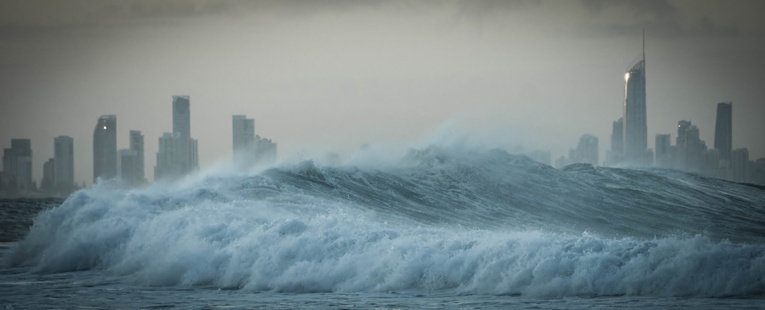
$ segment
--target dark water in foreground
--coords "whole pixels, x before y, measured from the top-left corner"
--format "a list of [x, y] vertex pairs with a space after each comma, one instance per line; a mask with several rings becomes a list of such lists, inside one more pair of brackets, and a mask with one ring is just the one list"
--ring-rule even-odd
[[151, 287], [127, 284], [124, 278], [106, 276], [97, 270], [44, 275], [14, 275], [2, 274], [0, 305], [6, 306], [6, 309], [75, 309], [79, 308], [150, 309], [372, 309], [725, 309], [729, 308], [744, 309], [765, 309], [765, 299], [757, 297], [747, 298], [709, 298], [642, 296], [614, 296], [537, 298], [533, 297], [496, 295], [457, 295], [450, 291], [337, 292], [303, 293], [257, 292], [237, 290], [223, 290], [209, 286], [181, 287]]
[[[760, 188], [671, 171], [614, 169], [577, 165], [558, 170], [500, 151], [476, 151], [435, 148], [413, 151], [396, 163], [331, 167], [308, 162], [271, 169], [251, 176], [219, 171], [171, 185], [160, 183], [127, 192], [103, 183], [74, 194], [66, 200], [2, 200], [0, 224], [0, 305], [10, 308], [375, 308], [490, 308], [547, 309], [573, 308], [639, 309], [738, 308], [765, 309], [765, 191]], [[30, 231], [31, 219], [38, 214]]]

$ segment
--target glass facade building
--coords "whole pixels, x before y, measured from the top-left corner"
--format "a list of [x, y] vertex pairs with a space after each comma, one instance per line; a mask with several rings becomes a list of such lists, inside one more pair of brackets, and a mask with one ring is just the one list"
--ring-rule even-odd
[[117, 120], [115, 115], [104, 115], [99, 118], [94, 130], [93, 141], [93, 175], [94, 183], [98, 178], [107, 179], [111, 179], [117, 177]]
[[624, 137], [623, 142], [624, 150], [623, 155], [626, 162], [633, 165], [646, 165], [650, 164], [648, 159], [647, 140], [646, 94], [645, 57], [633, 65], [625, 75], [625, 89], [624, 112], [623, 120], [624, 122]]
[[74, 163], [73, 142], [73, 138], [68, 136], [61, 136], [54, 138], [54, 157], [55, 161], [53, 179], [53, 184], [56, 191], [60, 193], [67, 193], [73, 190], [75, 186], [74, 179]]
[[722, 103], [718, 103], [717, 108], [715, 132], [714, 148], [719, 151], [720, 158], [729, 162], [731, 160], [732, 142], [732, 102], [724, 102]]

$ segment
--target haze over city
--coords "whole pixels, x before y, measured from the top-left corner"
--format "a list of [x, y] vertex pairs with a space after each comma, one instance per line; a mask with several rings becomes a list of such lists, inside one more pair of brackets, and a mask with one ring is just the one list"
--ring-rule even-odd
[[7, 309], [142, 308], [312, 308], [567, 309], [571, 308], [690, 309], [749, 309], [762, 307], [765, 290], [765, 138], [765, 0], [353, 0], [0, 0], [0, 305]]
[[0, 4], [0, 140], [6, 148], [13, 137], [32, 139], [34, 177], [40, 180], [43, 162], [53, 155], [53, 137], [67, 135], [74, 137], [76, 182], [92, 180], [92, 134], [99, 115], [118, 115], [118, 147], [126, 147], [129, 130], [141, 130], [145, 137], [146, 177], [152, 178], [158, 137], [171, 129], [172, 95], [191, 96], [191, 135], [199, 141], [199, 164], [203, 168], [231, 156], [231, 115], [244, 114], [255, 119], [255, 133], [278, 141], [280, 157], [319, 151], [352, 152], [367, 143], [384, 143], [404, 146], [426, 139], [445, 127], [461, 134], [488, 135], [500, 147], [550, 150], [555, 158], [575, 146], [581, 134], [590, 133], [600, 139], [601, 159], [608, 148], [612, 122], [622, 116], [624, 97], [624, 72], [642, 55], [642, 29], [646, 34], [647, 121], [649, 149], [656, 134], [675, 134], [678, 120], [691, 120], [700, 130], [701, 138], [711, 146], [714, 140], [716, 103], [733, 101], [733, 148], [748, 147], [752, 159], [765, 157], [765, 86], [765, 24], [760, 15], [765, 7], [760, 1], [449, 1], [440, 2], [348, 1], [246, 2], [242, 1], [5, 1]]

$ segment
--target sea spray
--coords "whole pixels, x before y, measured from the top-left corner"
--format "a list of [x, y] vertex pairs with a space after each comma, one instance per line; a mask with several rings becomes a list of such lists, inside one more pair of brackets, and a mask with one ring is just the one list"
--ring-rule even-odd
[[304, 292], [357, 292], [407, 290], [447, 290], [464, 294], [502, 294], [540, 296], [660, 295], [665, 296], [746, 296], [765, 293], [765, 241], [762, 189], [672, 171], [615, 169], [578, 165], [559, 170], [499, 150], [479, 151], [432, 147], [411, 152], [394, 165], [368, 166], [324, 166], [308, 161], [269, 169], [254, 175], [210, 174], [187, 181], [182, 185], [159, 183], [129, 191], [100, 184], [74, 194], [59, 207], [40, 213], [28, 235], [5, 258], [6, 265], [29, 266], [36, 272], [47, 273], [94, 269], [122, 276], [139, 285], [182, 286], [206, 285], [255, 291]]

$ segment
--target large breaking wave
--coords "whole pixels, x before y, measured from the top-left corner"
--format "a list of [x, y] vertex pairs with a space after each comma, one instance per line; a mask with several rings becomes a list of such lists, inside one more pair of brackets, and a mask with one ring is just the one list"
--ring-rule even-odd
[[433, 147], [411, 151], [397, 163], [375, 166], [326, 166], [307, 161], [266, 170], [254, 175], [214, 173], [174, 185], [159, 183], [129, 192], [101, 184], [74, 194], [59, 207], [40, 213], [28, 235], [5, 258], [6, 265], [27, 266], [41, 273], [99, 269], [143, 285], [202, 285], [258, 291], [315, 292], [340, 291], [447, 290], [463, 294], [517, 294], [535, 296], [661, 295], [666, 296], [743, 296], [765, 294], [765, 191], [760, 188], [672, 171], [615, 169], [576, 164], [559, 170], [498, 150], [488, 151]]

